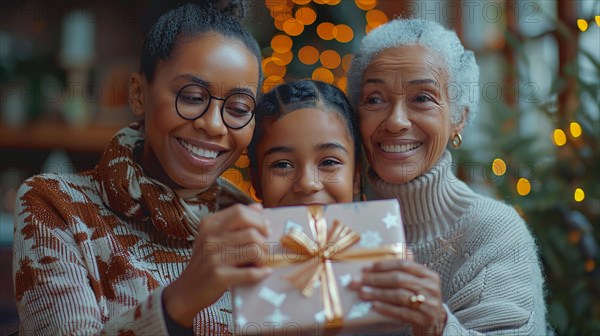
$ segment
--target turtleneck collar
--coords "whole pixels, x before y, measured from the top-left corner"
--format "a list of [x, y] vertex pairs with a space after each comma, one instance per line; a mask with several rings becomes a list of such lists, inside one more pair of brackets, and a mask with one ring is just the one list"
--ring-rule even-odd
[[[99, 183], [99, 187], [104, 203], [117, 213], [128, 218], [143, 220], [149, 218], [154, 227], [166, 235], [181, 239], [194, 240], [197, 232], [197, 226], [203, 217], [217, 210], [217, 198], [221, 189], [219, 183], [215, 183], [206, 190], [194, 197], [186, 203], [178, 194], [166, 185], [146, 175], [136, 155], [144, 145], [144, 127], [142, 123], [134, 123], [118, 132], [108, 145], [95, 169], [95, 178]], [[197, 207], [191, 215], [190, 210], [191, 206]]]
[[477, 196], [468, 186], [457, 178], [452, 171], [452, 158], [450, 152], [446, 150], [439, 161], [431, 170], [407, 183], [403, 184], [392, 184], [383, 180], [370, 168], [367, 177], [377, 193], [384, 198], [397, 198], [400, 204], [408, 243], [421, 243], [433, 240], [437, 237], [443, 237], [450, 231], [457, 229], [457, 219], [463, 215], [473, 203]]

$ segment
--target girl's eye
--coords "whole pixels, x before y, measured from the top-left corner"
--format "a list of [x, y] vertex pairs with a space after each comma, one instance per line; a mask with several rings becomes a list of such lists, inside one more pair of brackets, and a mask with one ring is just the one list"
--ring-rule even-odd
[[367, 97], [365, 101], [365, 104], [375, 105], [376, 104], [380, 104], [384, 103], [383, 99], [379, 96], [374, 95]]
[[323, 166], [330, 166], [339, 165], [343, 163], [339, 161], [334, 159], [326, 159], [322, 161], [320, 165]]
[[292, 164], [290, 162], [284, 161], [277, 161], [271, 165], [272, 168], [279, 169], [284, 169], [293, 168]]

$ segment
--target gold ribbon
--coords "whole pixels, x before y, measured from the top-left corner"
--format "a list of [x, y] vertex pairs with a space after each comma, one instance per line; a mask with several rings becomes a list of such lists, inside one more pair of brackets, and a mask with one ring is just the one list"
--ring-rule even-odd
[[[313, 293], [316, 281], [321, 281], [321, 290], [325, 315], [328, 329], [336, 329], [341, 327], [343, 323], [343, 313], [338, 289], [333, 270], [332, 263], [340, 261], [344, 262], [374, 260], [394, 258], [400, 258], [404, 256], [403, 249], [400, 243], [383, 246], [376, 248], [347, 250], [360, 240], [360, 234], [338, 220], [334, 220], [328, 232], [327, 223], [323, 215], [323, 206], [309, 206], [307, 215], [313, 239], [300, 230], [293, 228], [280, 239], [282, 247], [296, 250], [289, 257], [289, 253], [272, 256], [265, 264], [278, 267], [295, 263], [306, 263], [302, 267], [284, 276], [294, 287], [298, 288], [305, 297], [310, 297]], [[307, 263], [312, 258], [315, 262]]]

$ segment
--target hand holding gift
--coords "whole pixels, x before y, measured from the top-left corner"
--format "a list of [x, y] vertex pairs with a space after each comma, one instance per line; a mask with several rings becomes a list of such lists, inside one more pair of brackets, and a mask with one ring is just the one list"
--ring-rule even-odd
[[348, 333], [390, 328], [390, 324], [398, 328], [397, 321], [371, 310], [372, 304], [361, 300], [348, 286], [353, 278], [361, 275], [361, 267], [369, 265], [374, 261], [383, 259], [396, 260], [404, 257], [404, 235], [397, 200], [304, 207], [293, 207], [265, 210], [264, 214], [272, 224], [273, 241], [269, 241], [271, 252], [263, 262], [273, 266], [273, 274], [258, 285], [238, 285], [234, 291], [234, 314], [237, 334], [270, 334], [291, 332], [314, 333], [329, 331]]

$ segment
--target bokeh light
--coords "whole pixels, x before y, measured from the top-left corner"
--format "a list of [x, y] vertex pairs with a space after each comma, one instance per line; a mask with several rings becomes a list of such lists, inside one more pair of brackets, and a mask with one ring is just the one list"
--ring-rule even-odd
[[345, 93], [347, 93], [347, 77], [345, 76], [341, 76], [343, 77], [340, 77], [337, 83], [338, 88], [341, 90]]
[[318, 80], [331, 84], [334, 82], [334, 76], [332, 72], [330, 70], [323, 67], [319, 67], [313, 71], [311, 78], [314, 80]]
[[345, 72], [348, 72], [352, 61], [353, 55], [354, 54], [346, 54], [342, 59], [342, 67]]
[[557, 146], [561, 146], [565, 145], [567, 140], [566, 135], [564, 131], [560, 129], [555, 129], [553, 133], [553, 140], [555, 145]]
[[582, 129], [580, 125], [576, 122], [572, 122], [571, 124], [570, 122], [570, 131], [572, 136], [576, 138], [578, 138], [582, 133]]
[[275, 63], [272, 57], [266, 57], [262, 62], [262, 66], [265, 78], [266, 77], [273, 76], [284, 77], [286, 73], [286, 67]]
[[317, 16], [315, 11], [312, 9], [308, 7], [304, 7], [299, 9], [298, 9], [295, 14], [295, 18], [299, 21], [304, 25], [309, 25], [313, 23], [316, 19]]
[[335, 26], [332, 33], [333, 33], [334, 38], [338, 41], [342, 43], [346, 43], [351, 41], [354, 37], [354, 33], [352, 29], [352, 28], [347, 25], [343, 24], [338, 24], [340, 25]]
[[284, 82], [282, 77], [278, 76], [268, 76], [270, 77], [266, 77], [263, 83], [262, 92], [266, 92], [270, 90], [276, 86], [283, 83]]
[[319, 52], [315, 47], [311, 46], [303, 46], [298, 52], [298, 57], [300, 61], [304, 64], [309, 65], [315, 64], [319, 59], [320, 54], [319, 53]]
[[340, 56], [336, 51], [332, 50], [324, 50], [320, 55], [320, 61], [323, 66], [330, 69], [334, 69], [338, 67], [339, 66], [341, 62], [341, 58]]
[[373, 9], [374, 10], [369, 10], [366, 14], [366, 18], [368, 26], [375, 28], [387, 22], [388, 20], [387, 15], [383, 12], [381, 10]]
[[357, 7], [363, 10], [369, 10], [373, 9], [377, 5], [377, 1], [375, 0], [355, 0], [355, 3]]
[[578, 19], [577, 21], [577, 25], [579, 29], [583, 32], [585, 32], [588, 28], [588, 22], [586, 20], [582, 19]]
[[293, 43], [292, 39], [288, 36], [283, 34], [279, 34], [272, 38], [271, 42], [271, 46], [274, 51], [278, 53], [284, 53], [288, 51], [292, 48], [293, 44]]
[[292, 36], [297, 36], [301, 34], [304, 30], [304, 25], [298, 20], [294, 18], [289, 18], [284, 22], [283, 23], [283, 31], [289, 35]]
[[317, 26], [317, 33], [320, 38], [324, 40], [331, 40], [335, 37], [334, 35], [334, 31], [335, 25], [329, 22], [323, 22]]
[[531, 185], [529, 180], [525, 178], [520, 178], [518, 181], [516, 186], [518, 194], [521, 196], [525, 196], [529, 194], [531, 190]]
[[290, 51], [288, 51], [284, 53], [280, 53], [274, 52], [272, 55], [273, 62], [278, 65], [283, 66], [287, 65], [288, 64], [292, 61], [293, 57], [293, 53]]
[[495, 175], [500, 176], [504, 175], [506, 172], [506, 164], [502, 159], [498, 158], [497, 158], [493, 160], [492, 166], [492, 170]]
[[[311, 2], [311, 0], [292, 0], [292, 2], [298, 5], [305, 5]], [[268, 2], [270, 1], [265, 1]]]
[[575, 192], [574, 193], [574, 199], [576, 202], [580, 202], [584, 200], [585, 198], [585, 192], [580, 188], [576, 188]]

